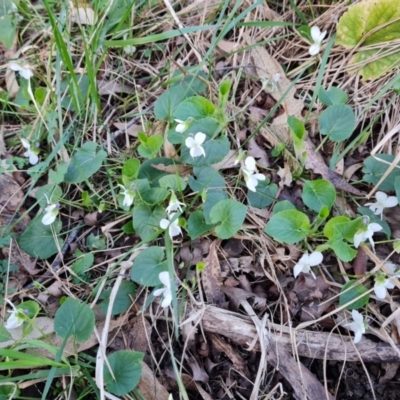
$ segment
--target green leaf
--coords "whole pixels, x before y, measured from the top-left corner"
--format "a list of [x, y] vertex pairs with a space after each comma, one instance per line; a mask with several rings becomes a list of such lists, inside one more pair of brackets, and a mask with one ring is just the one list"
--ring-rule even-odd
[[[161, 169], [167, 166], [180, 165], [181, 163], [174, 160], [170, 158], [153, 158], [155, 159], [146, 160], [141, 166], [139, 170], [138, 179], [147, 179], [151, 183], [157, 183], [160, 178], [166, 175], [171, 174], [171, 172], [167, 172], [160, 169], [155, 168], [154, 166], [159, 166]], [[178, 173], [178, 170], [175, 172]]]
[[168, 266], [165, 260], [165, 253], [163, 249], [155, 246], [151, 246], [141, 251], [140, 253], [136, 258], [133, 264], [131, 274], [131, 279], [135, 282], [141, 285], [146, 286], [158, 286], [160, 283], [159, 277], [159, 273], [168, 270]]
[[115, 22], [119, 22], [126, 14], [131, 8], [134, 3], [134, 0], [114, 0], [110, 5], [110, 2], [106, 0], [100, 0], [94, 4], [97, 4], [99, 8], [102, 12], [107, 11], [107, 16], [109, 21]]
[[270, 205], [276, 200], [276, 196], [278, 192], [278, 186], [275, 184], [270, 184], [268, 179], [263, 181], [259, 181], [256, 188], [256, 192], [248, 191], [247, 195], [250, 206], [261, 209]]
[[89, 250], [105, 250], [107, 247], [105, 239], [105, 236], [100, 235], [96, 236], [92, 233], [88, 236], [88, 237], [86, 241], [86, 245]]
[[37, 200], [40, 207], [44, 210], [47, 205], [49, 200], [52, 203], [57, 203], [62, 197], [62, 192], [61, 188], [57, 185], [52, 184], [48, 184], [38, 188], [35, 194]]
[[231, 199], [221, 201], [212, 207], [210, 213], [210, 219], [213, 224], [221, 223], [215, 228], [217, 236], [222, 239], [227, 239], [233, 237], [239, 230], [241, 228], [247, 213], [247, 207], [244, 205], [236, 201]]
[[187, 67], [185, 73], [180, 72], [182, 68], [175, 70], [172, 79], [168, 81], [171, 85], [171, 87], [179, 87], [181, 91], [185, 93], [187, 97], [202, 93], [207, 87], [206, 83], [198, 78], [200, 78], [207, 80], [207, 76], [204, 72], [200, 70], [199, 66]]
[[[394, 46], [388, 42], [400, 40], [400, 0], [364, 0], [350, 7], [347, 12], [343, 14], [338, 23], [336, 43], [350, 49], [357, 47], [362, 49], [354, 55], [350, 62], [350, 66], [360, 63], [359, 73], [362, 75], [364, 80], [371, 79], [375, 79], [397, 67], [400, 63], [399, 56], [399, 51], [392, 51], [387, 56], [387, 49]], [[371, 46], [371, 50], [362, 50], [363, 46]]]
[[61, 105], [64, 109], [72, 111], [77, 111], [71, 96], [71, 91], [75, 95], [72, 97], [76, 98], [82, 108], [84, 108], [84, 104], [86, 104], [86, 99], [88, 98], [90, 83], [89, 79], [87, 75], [82, 75], [78, 76], [78, 93], [74, 93], [76, 85], [74, 84], [72, 76], [68, 74], [62, 81], [60, 85], [60, 93], [70, 93], [62, 97], [61, 101]]
[[14, 23], [13, 22], [13, 16], [11, 15], [4, 15], [0, 17], [0, 41], [6, 48], [6, 49], [10, 50], [13, 44], [16, 33], [16, 28]]
[[159, 224], [160, 224], [161, 219], [165, 218], [165, 212], [163, 208], [158, 206], [153, 209], [147, 205], [141, 204], [142, 205], [135, 206], [133, 210], [133, 226], [135, 230], [143, 241], [148, 241], [154, 239], [155, 232], [159, 231], [161, 229]]
[[293, 140], [294, 145], [297, 153], [301, 152], [304, 146], [304, 137], [306, 132], [305, 127], [303, 122], [296, 118], [292, 116], [288, 116], [287, 120]]
[[272, 216], [272, 217], [265, 227], [264, 231], [275, 239], [285, 243], [293, 244], [306, 237], [310, 230], [310, 222], [307, 216], [302, 212], [295, 210], [284, 210]]
[[[395, 158], [395, 156], [387, 154], [377, 154], [374, 156], [369, 156], [364, 162], [364, 167], [362, 170], [364, 173], [363, 180], [374, 185], [378, 185], [377, 184], [393, 162]], [[395, 180], [400, 174], [400, 162], [388, 175], [384, 180], [378, 187], [378, 189], [384, 191], [388, 191], [395, 190]]]
[[161, 203], [169, 196], [169, 192], [167, 189], [161, 188], [151, 188], [153, 189], [146, 190], [141, 193], [142, 199], [146, 204], [152, 206], [152, 205], [156, 205]]
[[57, 311], [54, 320], [54, 328], [57, 335], [62, 338], [68, 338], [74, 336], [78, 342], [83, 342], [89, 339], [94, 329], [95, 320], [94, 313], [88, 305], [80, 302], [78, 299], [68, 298], [65, 301]]
[[107, 154], [104, 150], [98, 147], [96, 143], [92, 142], [85, 142], [80, 149], [78, 149], [71, 159], [68, 168], [67, 172], [64, 177], [64, 181], [68, 183], [80, 183], [84, 181], [90, 177], [99, 170]]
[[71, 270], [77, 274], [78, 276], [82, 276], [86, 273], [89, 268], [91, 268], [94, 262], [94, 257], [93, 253], [89, 252], [91, 253], [86, 253], [84, 254], [75, 261], [71, 266]]
[[204, 214], [201, 210], [194, 211], [196, 212], [191, 213], [189, 217], [187, 222], [187, 226], [190, 238], [193, 240], [197, 238], [210, 231], [213, 227], [213, 225], [209, 224], [211, 225], [206, 224]]
[[353, 260], [357, 254], [357, 250], [356, 250], [350, 246], [341, 239], [337, 239], [339, 240], [335, 240], [328, 242], [328, 243], [334, 251], [337, 257], [344, 262], [349, 262]]
[[335, 202], [336, 196], [336, 191], [333, 185], [329, 181], [322, 179], [311, 181], [307, 181], [304, 185], [302, 195], [302, 199], [305, 205], [309, 208], [317, 212], [319, 212], [325, 205], [330, 210]]
[[30, 319], [32, 319], [36, 317], [40, 310], [40, 307], [38, 303], [34, 301], [26, 301], [21, 303], [15, 308], [23, 310], [25, 315]]
[[397, 199], [400, 205], [400, 175], [398, 176], [396, 176], [394, 180], [394, 188]]
[[185, 121], [190, 118], [197, 120], [208, 117], [211, 117], [215, 112], [215, 107], [207, 98], [200, 96], [194, 96], [184, 100], [184, 101], [180, 103], [173, 114], [173, 118]]
[[400, 240], [397, 240], [393, 242], [393, 250], [398, 253], [400, 253]]
[[187, 164], [199, 167], [203, 166], [207, 166], [218, 163], [223, 160], [225, 156], [229, 153], [230, 147], [230, 142], [226, 136], [220, 136], [219, 138], [213, 139], [206, 138], [206, 140], [203, 144], [203, 146], [206, 156], [201, 156], [193, 158], [190, 154], [190, 151], [188, 147], [184, 145], [182, 146], [181, 155], [181, 161]]
[[339, 299], [339, 306], [343, 306], [343, 305], [348, 303], [360, 296], [366, 294], [358, 300], [351, 303], [346, 309], [351, 310], [360, 308], [368, 304], [370, 296], [366, 287], [355, 280], [350, 280], [342, 287], [341, 292]]
[[220, 83], [219, 88], [219, 97], [218, 106], [221, 112], [222, 111], [223, 111], [228, 101], [229, 94], [231, 89], [232, 83], [230, 79], [225, 79]]
[[55, 171], [51, 170], [49, 171], [49, 175], [50, 181], [54, 183], [54, 184], [58, 184], [64, 182], [64, 177], [66, 173], [68, 168], [68, 164], [66, 163], [61, 163], [57, 165], [57, 170]]
[[12, 339], [12, 337], [9, 331], [1, 324], [0, 325], [0, 343], [3, 342], [5, 342]]
[[[104, 375], [104, 380], [106, 384], [106, 389], [111, 393], [118, 396], [122, 396], [126, 395], [134, 389], [138, 383], [140, 379], [142, 371], [142, 362], [144, 354], [139, 352], [122, 350], [113, 353], [108, 356], [108, 364], [105, 362]], [[109, 366], [112, 372], [109, 371]]]
[[333, 239], [334, 235], [334, 227], [340, 224], [346, 224], [351, 221], [351, 219], [345, 216], [339, 216], [331, 218], [326, 224], [325, 223], [323, 234], [329, 239]]
[[57, 253], [59, 249], [61, 249], [63, 245], [63, 241], [59, 238], [57, 236], [61, 230], [62, 224], [60, 220], [56, 220], [52, 225], [43, 225], [41, 221], [42, 215], [40, 215], [31, 222], [18, 240], [18, 243], [23, 250], [34, 258], [46, 259]]
[[205, 196], [205, 200], [203, 206], [203, 211], [205, 219], [206, 224], [207, 224], [211, 225], [212, 223], [210, 219], [210, 212], [213, 207], [218, 203], [229, 198], [228, 194], [225, 191], [212, 189], [213, 190], [207, 190], [203, 197]]
[[287, 210], [295, 210], [296, 208], [292, 203], [287, 200], [282, 200], [284, 201], [279, 201], [274, 205], [273, 209], [273, 213], [276, 214], [282, 211]]
[[189, 176], [189, 185], [192, 190], [196, 192], [200, 192], [206, 189], [224, 189], [226, 186], [225, 182], [223, 178], [216, 170], [211, 167], [194, 167], [193, 172], [196, 178]]
[[[114, 301], [113, 307], [111, 315], [114, 316], [122, 313], [129, 309], [132, 304], [131, 298], [135, 296], [136, 286], [133, 282], [125, 281], [121, 282], [121, 283]], [[109, 302], [112, 289], [113, 288], [103, 291], [100, 297], [103, 301], [100, 305], [101, 310], [106, 314], [109, 306]]]
[[351, 107], [346, 105], [340, 104], [336, 104], [329, 107], [323, 111], [319, 118], [320, 129], [321, 135], [328, 135], [330, 140], [339, 142], [348, 139], [354, 131], [356, 121], [354, 113]]
[[171, 175], [166, 175], [160, 178], [159, 181], [160, 188], [171, 189], [175, 192], [183, 192], [185, 189], [187, 185], [184, 179], [182, 178], [178, 175], [170, 174]]
[[135, 158], [131, 158], [133, 159], [128, 159], [124, 164], [122, 168], [122, 178], [124, 185], [127, 185], [137, 179], [140, 167], [140, 161]]
[[141, 144], [138, 148], [138, 152], [142, 157], [147, 158], [154, 158], [162, 147], [164, 140], [162, 136], [157, 134], [151, 136], [147, 138], [146, 142]]
[[156, 100], [154, 108], [154, 114], [156, 118], [160, 120], [169, 119], [172, 115], [175, 110], [183, 100], [186, 96], [186, 93], [179, 87], [171, 87], [161, 94], [161, 96]]
[[328, 106], [331, 106], [337, 104], [345, 104], [348, 100], [348, 95], [344, 91], [339, 88], [335, 87], [332, 87], [328, 90], [326, 90], [321, 87], [318, 95], [320, 102]]

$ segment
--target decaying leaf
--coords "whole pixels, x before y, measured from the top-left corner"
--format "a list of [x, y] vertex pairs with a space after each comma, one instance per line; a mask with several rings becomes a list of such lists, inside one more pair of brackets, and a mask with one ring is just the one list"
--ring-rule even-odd
[[134, 124], [128, 127], [127, 128], [127, 123], [116, 122], [112, 124], [119, 130], [124, 130], [129, 136], [136, 137], [138, 136], [138, 133], [143, 131], [143, 128], [141, 124]]
[[220, 244], [220, 240], [216, 240], [211, 243], [209, 252], [208, 256], [204, 259], [205, 267], [201, 275], [202, 283], [207, 300], [208, 304], [213, 304], [222, 305], [225, 301], [224, 295], [220, 287], [221, 283], [221, 271], [220, 264], [217, 253], [217, 248]]
[[89, 2], [84, 1], [80, 0], [81, 1], [70, 1], [70, 13], [71, 21], [84, 25], [94, 25], [96, 22], [96, 16], [94, 10], [91, 6]]
[[269, 168], [270, 164], [267, 153], [266, 152], [263, 148], [259, 146], [255, 138], [254, 137], [249, 140], [248, 145], [248, 151], [249, 155], [256, 159], [257, 163], [261, 166], [265, 168]]
[[279, 185], [282, 189], [283, 186], [288, 186], [288, 188], [291, 184], [293, 179], [289, 164], [286, 161], [284, 164], [284, 168], [279, 167], [277, 174], [281, 179], [280, 183], [279, 181]]
[[151, 164], [152, 167], [158, 170], [167, 172], [171, 174], [179, 173], [179, 176], [185, 176], [191, 174], [193, 169], [192, 167], [185, 165], [169, 165], [167, 166], [163, 164]]
[[236, 309], [238, 309], [242, 301], [251, 298], [253, 299], [253, 308], [262, 311], [266, 310], [266, 297], [261, 297], [249, 291], [236, 287], [231, 287], [223, 286], [223, 291], [229, 298]]
[[3, 255], [8, 259], [11, 265], [18, 265], [19, 269], [23, 269], [31, 275], [35, 275], [40, 272], [40, 269], [35, 268], [36, 264], [36, 260], [30, 256], [20, 248], [15, 240], [12, 240], [12, 246], [3, 246], [2, 251]]
[[5, 174], [0, 174], [0, 211], [3, 207], [7, 210], [11, 211], [15, 211], [20, 208], [22, 204], [24, 195], [19, 184], [11, 177]]
[[112, 95], [116, 93], [121, 93], [130, 94], [134, 92], [134, 88], [132, 86], [125, 84], [121, 84], [115, 80], [114, 81], [98, 80], [98, 93], [101, 95]]

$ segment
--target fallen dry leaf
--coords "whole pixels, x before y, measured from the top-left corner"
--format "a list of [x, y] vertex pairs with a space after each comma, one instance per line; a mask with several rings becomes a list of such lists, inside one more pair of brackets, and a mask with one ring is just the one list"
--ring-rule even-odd
[[218, 40], [217, 48], [226, 54], [230, 54], [240, 48], [240, 46], [237, 42], [233, 42], [225, 40], [220, 40], [219, 42]]
[[184, 176], [192, 174], [193, 167], [188, 166], [184, 165], [171, 165], [167, 166], [163, 164], [151, 164], [152, 167], [158, 170], [167, 172], [171, 174], [176, 174], [177, 172], [179, 176]]
[[293, 180], [292, 173], [291, 173], [289, 164], [286, 162], [284, 162], [284, 168], [279, 167], [277, 174], [281, 179], [280, 183], [279, 181], [279, 185], [282, 189], [283, 186], [287, 186], [290, 187]]
[[255, 137], [253, 137], [249, 140], [248, 145], [248, 151], [251, 156], [257, 160], [258, 164], [263, 167], [267, 169], [270, 165], [269, 161], [268, 156], [265, 150], [257, 144]]
[[112, 95], [116, 93], [121, 93], [130, 94], [134, 92], [134, 87], [131, 86], [126, 84], [121, 84], [114, 80], [114, 81], [99, 80], [97, 81], [98, 87], [98, 93], [101, 95]]
[[13, 238], [11, 246], [5, 246], [1, 249], [3, 254], [9, 261], [10, 265], [18, 265], [19, 269], [23, 269], [31, 275], [35, 275], [39, 273], [40, 269], [35, 268], [36, 266], [36, 260], [31, 257], [18, 246], [17, 242]]
[[127, 128], [127, 123], [116, 122], [112, 124], [115, 127], [119, 130], [124, 130], [129, 136], [136, 137], [138, 136], [138, 133], [143, 131], [143, 128], [141, 124], [134, 124], [128, 127]]
[[96, 22], [96, 16], [94, 11], [91, 7], [89, 2], [87, 3], [81, 0], [77, 2], [74, 1], [70, 1], [70, 15], [71, 21], [79, 24], [86, 25], [94, 25]]
[[219, 238], [211, 243], [209, 252], [208, 256], [204, 259], [205, 267], [201, 275], [203, 288], [208, 302], [210, 304], [222, 305], [225, 301], [224, 295], [220, 287], [221, 283], [221, 269], [217, 253], [217, 248], [220, 243]]
[[24, 195], [19, 184], [11, 177], [5, 174], [0, 174], [0, 213], [4, 212], [3, 207], [9, 211], [15, 211], [21, 207], [23, 200]]
[[231, 287], [223, 286], [222, 289], [223, 291], [228, 297], [231, 301], [233, 306], [237, 309], [239, 309], [241, 302], [249, 298], [253, 298], [253, 308], [262, 311], [266, 310], [266, 298], [258, 296], [254, 293], [245, 290], [237, 287]]

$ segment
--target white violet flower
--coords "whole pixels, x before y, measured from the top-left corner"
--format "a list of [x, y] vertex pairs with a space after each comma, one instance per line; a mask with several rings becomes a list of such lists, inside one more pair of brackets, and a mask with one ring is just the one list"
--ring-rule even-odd
[[374, 242], [372, 236], [373, 238], [374, 233], [382, 230], [383, 229], [380, 224], [375, 223], [371, 223], [366, 226], [365, 226], [358, 230], [356, 234], [354, 236], [354, 244], [355, 248], [358, 248], [361, 243], [367, 240], [369, 240], [371, 244], [372, 248], [374, 248]]
[[190, 155], [194, 158], [202, 155], [204, 156], [206, 155], [203, 147], [202, 146], [206, 138], [205, 134], [201, 132], [199, 132], [194, 135], [194, 137], [189, 137], [185, 140], [185, 144], [190, 150]]
[[135, 196], [135, 192], [132, 190], [126, 188], [122, 185], [121, 184], [117, 185], [120, 186], [122, 190], [121, 193], [124, 197], [124, 199], [122, 205], [125, 207], [130, 207], [133, 203], [134, 198]]
[[154, 291], [153, 295], [157, 297], [158, 296], [163, 295], [163, 300], [161, 304], [163, 308], [167, 307], [171, 304], [172, 298], [171, 284], [170, 277], [169, 273], [166, 271], [159, 273], [159, 279], [164, 286], [164, 288], [158, 289]]
[[398, 202], [397, 197], [393, 196], [389, 196], [385, 193], [380, 191], [376, 192], [376, 193], [375, 197], [377, 201], [376, 203], [366, 203], [365, 206], [369, 206], [369, 209], [376, 215], [380, 215], [382, 220], [383, 215], [383, 211], [385, 208], [389, 208], [394, 207], [398, 205]]
[[59, 213], [59, 204], [57, 203], [54, 204], [50, 202], [46, 195], [48, 203], [47, 207], [44, 209], [45, 213], [42, 219], [42, 224], [46, 225], [50, 225], [54, 222], [57, 217]]
[[175, 213], [178, 209], [181, 213], [182, 211], [182, 210], [181, 206], [185, 206], [185, 203], [179, 202], [174, 192], [171, 189], [171, 196], [169, 204], [166, 209], [167, 214], [170, 215], [171, 213]]
[[179, 133], [183, 133], [184, 132], [189, 128], [192, 121], [192, 118], [188, 118], [186, 121], [178, 120], [180, 119], [175, 119], [175, 122], [177, 122], [177, 126], [175, 127], [175, 131]]
[[354, 339], [354, 344], [358, 343], [361, 339], [363, 334], [365, 333], [367, 325], [364, 321], [363, 316], [356, 310], [352, 310], [352, 314], [353, 322], [344, 325], [344, 327], [348, 327], [351, 331], [353, 331], [355, 336]]
[[383, 274], [379, 274], [373, 279], [375, 280], [374, 289], [375, 295], [380, 299], [385, 299], [387, 292], [386, 288], [387, 289], [393, 289], [395, 286], [392, 281]]
[[23, 138], [20, 139], [23, 147], [27, 150], [24, 154], [25, 157], [29, 158], [29, 160], [30, 164], [34, 165], [38, 163], [39, 158], [38, 157], [39, 152], [38, 148], [34, 146], [32, 147], [30, 143], [27, 139]]
[[13, 311], [7, 311], [11, 314], [10, 315], [5, 324], [5, 329], [10, 330], [17, 328], [22, 325], [25, 320], [25, 316], [23, 310], [21, 309], [17, 309], [11, 301], [7, 299], [5, 299], [11, 306], [13, 309]]
[[395, 278], [400, 279], [400, 269], [396, 264], [389, 262], [385, 262], [384, 265], [388, 271], [390, 275], [390, 278]]
[[296, 278], [301, 272], [306, 273], [311, 273], [314, 279], [316, 279], [315, 275], [311, 269], [311, 267], [319, 265], [322, 261], [323, 260], [323, 256], [321, 252], [315, 251], [308, 255], [307, 253], [303, 255], [297, 263], [294, 268], [294, 277]]
[[309, 49], [309, 53], [312, 57], [313, 56], [317, 55], [320, 51], [321, 44], [327, 33], [327, 31], [321, 32], [319, 28], [315, 26], [311, 28], [311, 35], [313, 42]]
[[168, 228], [171, 239], [175, 236], [183, 234], [179, 225], [179, 219], [177, 218], [174, 219], [176, 213], [171, 213], [168, 215], [168, 219], [162, 219], [160, 222], [160, 227], [165, 230]]
[[28, 80], [33, 76], [33, 72], [31, 66], [27, 65], [22, 66], [14, 62], [13, 62], [9, 64], [9, 69], [19, 73], [21, 77], [22, 77], [27, 80]]
[[[130, 55], [136, 52], [136, 47], [132, 45], [127, 45], [123, 47], [123, 50], [125, 53]], [[123, 35], [123, 40], [127, 40], [128, 38], [128, 33], [127, 33]]]
[[256, 163], [254, 158], [250, 156], [246, 158], [244, 163], [245, 165], [241, 167], [242, 172], [243, 172], [247, 188], [252, 191], [256, 193], [256, 186], [258, 185], [258, 181], [263, 181], [267, 178], [262, 174], [255, 174], [256, 168]]

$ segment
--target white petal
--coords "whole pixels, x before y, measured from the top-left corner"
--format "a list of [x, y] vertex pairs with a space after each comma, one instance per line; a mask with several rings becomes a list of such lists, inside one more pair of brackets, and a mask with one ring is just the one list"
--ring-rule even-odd
[[175, 119], [173, 120], [179, 124], [183, 124], [185, 121], [179, 119]]
[[169, 306], [171, 304], [172, 298], [172, 294], [171, 290], [169, 290], [164, 293], [164, 298], [161, 304], [161, 307], [165, 308]]
[[250, 156], [245, 159], [245, 166], [248, 171], [252, 173], [254, 173], [256, 164], [255, 159], [252, 157]]
[[306, 252], [305, 255], [304, 253], [300, 259], [299, 259], [298, 263], [302, 264], [303, 265], [309, 265], [309, 256]]
[[190, 149], [194, 147], [195, 145], [196, 147], [196, 143], [193, 137], [187, 137], [185, 141], [185, 145]]
[[22, 68], [19, 72], [22, 77], [27, 80], [29, 80], [33, 75], [33, 73], [31, 69], [27, 68]]
[[170, 276], [168, 271], [164, 271], [159, 273], [159, 279], [160, 281], [165, 287], [170, 288]]
[[179, 133], [183, 133], [186, 129], [185, 124], [179, 123], [181, 124], [179, 124], [175, 127], [175, 131]]
[[254, 174], [253, 177], [254, 178], [258, 180], [259, 181], [264, 181], [266, 179], [265, 175], [261, 174]]
[[35, 153], [30, 152], [29, 160], [30, 164], [35, 165], [38, 163], [38, 159], [39, 161], [38, 155], [34, 154]]
[[170, 237], [173, 238], [171, 237], [177, 236], [182, 234], [181, 228], [180, 227], [175, 225], [171, 225], [169, 228]]
[[22, 319], [17, 317], [15, 310], [14, 312], [12, 312], [10, 316], [7, 320], [5, 324], [5, 328], [8, 330], [14, 329], [17, 328], [23, 324], [23, 320]]
[[323, 256], [321, 252], [314, 251], [316, 252], [311, 253], [309, 257], [309, 265], [312, 266], [316, 266], [320, 264], [323, 260]]
[[252, 176], [248, 176], [248, 178], [246, 180], [246, 185], [249, 190], [253, 192], [256, 192], [256, 187], [258, 183], [257, 179], [253, 179], [253, 177]]
[[20, 138], [21, 143], [25, 149], [27, 149], [29, 151], [31, 146], [30, 145], [29, 141], [24, 138]]
[[167, 229], [170, 223], [170, 221], [166, 219], [162, 219], [160, 222], [160, 227], [165, 230], [166, 229]]
[[389, 279], [386, 280], [388, 281], [386, 281], [384, 286], [388, 289], [393, 289], [395, 286], [393, 282]]
[[301, 273], [303, 269], [303, 265], [301, 264], [296, 264], [293, 271], [295, 279], [300, 273]]
[[360, 330], [357, 330], [355, 333], [354, 342], [355, 344], [359, 342], [360, 342], [361, 338], [362, 338], [362, 334]]
[[377, 203], [369, 203], [364, 205], [369, 206], [369, 208], [375, 215], [379, 215], [382, 214], [383, 210], [383, 206]]
[[10, 69], [17, 72], [21, 71], [22, 67], [18, 64], [13, 62], [9, 64], [9, 69]]
[[195, 134], [194, 138], [195, 142], [199, 145], [203, 144], [203, 143], [205, 140], [206, 139], [206, 135], [204, 134], [205, 133], [199, 132]]
[[372, 223], [368, 225], [368, 229], [371, 229], [373, 232], [377, 232], [382, 230], [383, 229], [381, 225], [377, 223]]
[[317, 55], [320, 51], [320, 44], [316, 43], [312, 44], [309, 49], [309, 53], [312, 57], [313, 56]]
[[388, 197], [387, 194], [381, 191], [377, 191], [379, 192], [376, 192], [375, 197], [378, 202], [384, 204], [386, 201]]
[[153, 296], [157, 297], [158, 296], [162, 295], [164, 293], [165, 289], [166, 288], [160, 288], [162, 289], [158, 289], [153, 292]]
[[311, 29], [310, 34], [311, 32], [311, 36], [314, 42], [318, 42], [320, 39], [321, 33], [320, 29], [316, 26], [313, 26]]
[[358, 248], [361, 243], [365, 240], [364, 233], [366, 232], [362, 232], [360, 233], [356, 233], [354, 237], [354, 247], [357, 248]]
[[321, 43], [324, 39], [327, 33], [326, 29], [325, 31], [322, 32], [319, 37], [319, 42]]
[[360, 313], [356, 310], [352, 310], [352, 316], [353, 320], [357, 323], [363, 322], [363, 317], [361, 313]]
[[385, 203], [385, 207], [388, 208], [394, 207], [398, 205], [398, 201], [397, 197], [393, 196], [389, 196], [391, 197], [388, 197]]
[[57, 217], [57, 213], [52, 212], [49, 212], [45, 213], [42, 219], [42, 224], [46, 225], [50, 225], [54, 222]]
[[205, 156], [205, 152], [202, 146], [198, 145], [196, 145], [190, 149], [190, 154], [193, 158], [201, 156]]
[[379, 285], [375, 284], [374, 287], [374, 291], [376, 295], [379, 299], [385, 299], [387, 291], [384, 285]]

